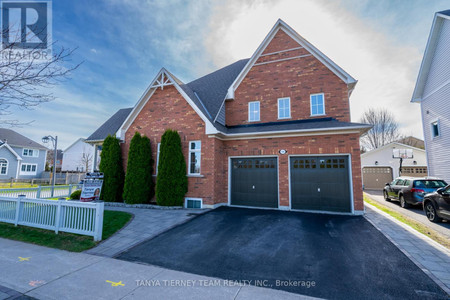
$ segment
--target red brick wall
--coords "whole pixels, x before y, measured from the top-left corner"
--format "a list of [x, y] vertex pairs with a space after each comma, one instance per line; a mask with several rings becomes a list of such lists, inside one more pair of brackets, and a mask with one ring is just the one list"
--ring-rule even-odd
[[[261, 123], [278, 121], [278, 98], [291, 97], [291, 119], [283, 119], [282, 121], [291, 120], [310, 119], [310, 94], [324, 93], [325, 99], [325, 109], [326, 115], [317, 118], [332, 117], [342, 121], [350, 122], [350, 115], [347, 86], [343, 81], [312, 55], [284, 61], [253, 66], [235, 92], [235, 99], [226, 102], [226, 125], [248, 124], [248, 103], [252, 101], [260, 101], [260, 121], [250, 123]], [[278, 51], [301, 47], [300, 45], [287, 35], [283, 30], [279, 30], [273, 39], [265, 49], [263, 55]], [[271, 55], [262, 56], [255, 62], [258, 63], [310, 54], [303, 48], [295, 50]]]
[[[279, 167], [279, 192], [280, 206], [289, 206], [289, 155], [302, 154], [302, 155], [329, 154], [351, 154], [351, 162], [353, 186], [354, 206], [354, 210], [363, 210], [363, 200], [360, 161], [359, 134], [343, 134], [341, 135], [324, 135], [301, 137], [271, 138], [228, 141], [224, 141], [224, 164], [228, 165], [228, 156], [243, 156], [272, 155], [278, 157]], [[228, 169], [224, 178], [223, 187], [227, 196], [228, 194]], [[279, 154], [279, 149], [285, 149], [289, 152], [283, 156]], [[228, 197], [216, 200], [216, 202], [228, 202]]]
[[150, 138], [153, 157], [155, 162], [154, 169], [156, 173], [156, 166], [157, 144], [161, 141], [161, 137], [166, 129], [170, 129], [177, 130], [181, 136], [183, 153], [186, 160], [186, 165], [188, 165], [188, 145], [189, 141], [201, 140], [202, 144], [201, 151], [201, 174], [204, 177], [188, 177], [188, 192], [185, 197], [194, 197], [203, 198], [203, 202], [207, 204], [212, 204], [215, 192], [214, 188], [218, 179], [214, 177], [217, 173], [213, 170], [221, 167], [221, 159], [215, 160], [214, 158], [220, 154], [218, 143], [212, 139], [205, 136], [205, 125], [203, 121], [193, 109], [174, 87], [164, 87], [164, 91], [158, 88], [143, 108], [126, 133], [125, 138], [125, 142], [122, 146], [122, 150], [124, 161], [124, 167], [126, 171], [127, 156], [129, 148], [129, 144], [133, 135], [137, 131], [145, 135]]

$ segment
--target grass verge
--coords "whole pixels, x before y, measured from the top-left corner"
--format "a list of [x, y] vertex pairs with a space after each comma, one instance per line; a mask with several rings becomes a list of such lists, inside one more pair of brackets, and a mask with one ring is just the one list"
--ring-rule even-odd
[[[61, 232], [56, 234], [52, 231], [18, 225], [16, 228], [13, 224], [4, 223], [0, 222], [0, 237], [15, 240], [21, 241], [43, 246], [74, 252], [81, 252], [97, 245], [99, 243], [93, 241], [93, 237], [69, 233]], [[132, 215], [126, 212], [105, 210], [104, 214], [103, 233], [102, 237], [104, 241], [124, 226], [131, 219]]]
[[364, 201], [379, 209], [393, 217], [403, 223], [409, 226], [424, 235], [427, 236], [448, 249], [450, 249], [450, 241], [444, 236], [432, 229], [427, 226], [391, 209], [373, 200], [368, 196], [364, 193]]

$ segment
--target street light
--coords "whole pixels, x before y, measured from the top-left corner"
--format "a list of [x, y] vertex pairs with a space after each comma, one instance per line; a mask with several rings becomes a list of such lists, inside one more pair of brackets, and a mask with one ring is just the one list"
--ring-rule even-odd
[[51, 140], [54, 145], [54, 153], [53, 164], [53, 168], [52, 173], [53, 171], [52, 186], [51, 196], [53, 199], [54, 195], [54, 191], [56, 180], [56, 169], [57, 151], [57, 145], [58, 137], [56, 136], [54, 137], [50, 135], [42, 137], [42, 141], [45, 145], [46, 144]]

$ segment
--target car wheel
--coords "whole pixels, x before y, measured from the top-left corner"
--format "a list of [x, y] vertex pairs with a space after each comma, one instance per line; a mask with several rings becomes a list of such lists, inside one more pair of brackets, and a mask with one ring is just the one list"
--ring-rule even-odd
[[436, 210], [432, 202], [428, 201], [425, 205], [425, 212], [427, 217], [429, 221], [436, 223], [442, 222], [440, 221], [442, 220], [441, 218], [437, 216]]
[[410, 207], [410, 206], [405, 200], [403, 195], [401, 195], [400, 198], [400, 203], [401, 207], [406, 209]]
[[382, 192], [384, 193], [384, 197], [385, 201], [390, 201], [391, 200], [388, 196], [388, 195], [387, 191]]

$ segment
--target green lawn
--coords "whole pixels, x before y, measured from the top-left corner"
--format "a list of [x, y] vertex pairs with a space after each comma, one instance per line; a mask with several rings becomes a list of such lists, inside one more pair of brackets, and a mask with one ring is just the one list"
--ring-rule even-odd
[[450, 241], [444, 236], [440, 234], [436, 231], [427, 226], [408, 217], [402, 214], [390, 209], [390, 208], [375, 201], [365, 194], [364, 195], [364, 201], [387, 213], [388, 214], [419, 232], [425, 235], [447, 248], [450, 249]]
[[[38, 245], [75, 252], [81, 252], [97, 245], [99, 243], [93, 241], [93, 237], [81, 235], [62, 232], [56, 234], [52, 231], [46, 230], [23, 226], [18, 226], [16, 227], [12, 224], [4, 223], [0, 222], [0, 237], [15, 240], [31, 243]], [[103, 233], [102, 237], [104, 241], [125, 225], [131, 219], [132, 215], [125, 212], [104, 210], [104, 216]]]

